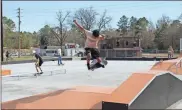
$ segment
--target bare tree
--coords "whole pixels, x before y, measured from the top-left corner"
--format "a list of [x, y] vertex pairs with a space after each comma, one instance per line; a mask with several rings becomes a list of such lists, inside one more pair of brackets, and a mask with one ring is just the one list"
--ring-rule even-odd
[[148, 31], [144, 30], [143, 32], [142, 30], [141, 43], [141, 47], [145, 49], [153, 48], [154, 47], [154, 43], [153, 43], [155, 36], [153, 32], [152, 31]]
[[78, 20], [78, 22], [80, 22], [83, 27], [88, 30], [92, 29], [96, 23], [96, 16], [99, 14], [91, 7], [89, 8], [81, 8], [75, 12], [74, 18]]
[[182, 21], [182, 12], [178, 18], [178, 20]]
[[104, 28], [106, 28], [106, 24], [107, 25], [111, 22], [112, 18], [107, 16], [106, 15], [107, 11], [105, 10], [101, 16], [101, 17], [97, 24], [99, 31], [103, 29]]
[[62, 12], [63, 11], [59, 11], [57, 14], [57, 19], [59, 23], [59, 26], [57, 26], [53, 28], [51, 28], [51, 31], [53, 35], [57, 40], [60, 46], [62, 47], [65, 41], [68, 36], [68, 30], [64, 23], [65, 23], [66, 20], [69, 16], [70, 12], [67, 12], [64, 16]]

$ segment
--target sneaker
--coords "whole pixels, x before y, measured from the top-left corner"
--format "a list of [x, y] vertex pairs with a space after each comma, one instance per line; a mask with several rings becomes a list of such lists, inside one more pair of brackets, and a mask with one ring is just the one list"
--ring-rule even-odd
[[104, 68], [105, 68], [105, 65], [101, 64], [101, 67]]
[[89, 71], [90, 69], [90, 64], [88, 62], [87, 67]]
[[105, 66], [104, 65], [100, 63], [96, 63], [96, 67], [101, 68], [99, 67], [105, 68]]
[[64, 63], [61, 63], [61, 65], [64, 65]]

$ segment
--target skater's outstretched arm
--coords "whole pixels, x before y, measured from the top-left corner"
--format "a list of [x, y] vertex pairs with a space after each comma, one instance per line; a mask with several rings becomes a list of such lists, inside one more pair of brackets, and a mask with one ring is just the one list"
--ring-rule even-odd
[[79, 24], [78, 24], [76, 20], [73, 20], [73, 21], [78, 28], [79, 28], [83, 33], [85, 29]]
[[85, 36], [83, 37], [87, 38], [90, 34], [91, 32], [85, 29], [79, 24], [78, 24], [76, 20], [73, 20], [73, 21], [78, 28], [79, 28], [82, 33], [84, 33]]

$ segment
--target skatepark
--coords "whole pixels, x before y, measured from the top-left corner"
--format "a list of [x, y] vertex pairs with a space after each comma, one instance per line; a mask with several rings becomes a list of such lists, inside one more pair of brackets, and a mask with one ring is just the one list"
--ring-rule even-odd
[[[182, 109], [182, 17], [181, 6], [182, 2], [168, 2], [162, 1], [158, 2], [130, 1], [126, 2], [118, 1], [48, 1], [25, 1], [14, 1], [8, 2], [4, 0], [1, 3], [1, 39], [0, 43], [1, 47], [0, 51], [1, 67], [1, 108], [5, 110], [10, 109], [14, 110], [19, 109], [63, 109], [72, 110], [70, 109], [109, 110], [152, 109]], [[95, 61], [96, 64], [90, 63], [90, 60]]]
[[12, 70], [11, 75], [6, 75], [2, 77], [2, 108], [5, 109], [100, 109], [105, 110], [116, 109], [114, 110], [123, 109], [167, 109], [165, 108], [174, 109], [178, 109], [182, 107], [182, 90], [181, 86], [182, 82], [181, 69], [181, 58], [171, 60], [155, 63], [158, 61], [108, 61], [108, 65], [104, 68], [97, 69], [93, 71], [88, 71], [85, 64], [85, 61], [80, 61], [76, 60], [70, 61], [64, 61], [65, 65], [63, 66], [57, 66], [57, 62], [53, 61], [45, 62], [42, 67], [43, 67], [44, 74], [37, 77], [31, 75], [36, 72], [33, 63], [3, 65], [3, 69], [8, 69]]

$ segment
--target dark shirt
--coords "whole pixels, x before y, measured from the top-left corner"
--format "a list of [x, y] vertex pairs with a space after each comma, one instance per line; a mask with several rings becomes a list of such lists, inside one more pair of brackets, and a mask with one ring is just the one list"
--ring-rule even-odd
[[43, 59], [39, 56], [41, 55], [35, 54], [35, 58], [40, 60], [38, 61], [41, 62], [43, 63]]
[[7, 50], [6, 55], [6, 57], [9, 57], [9, 52]]

